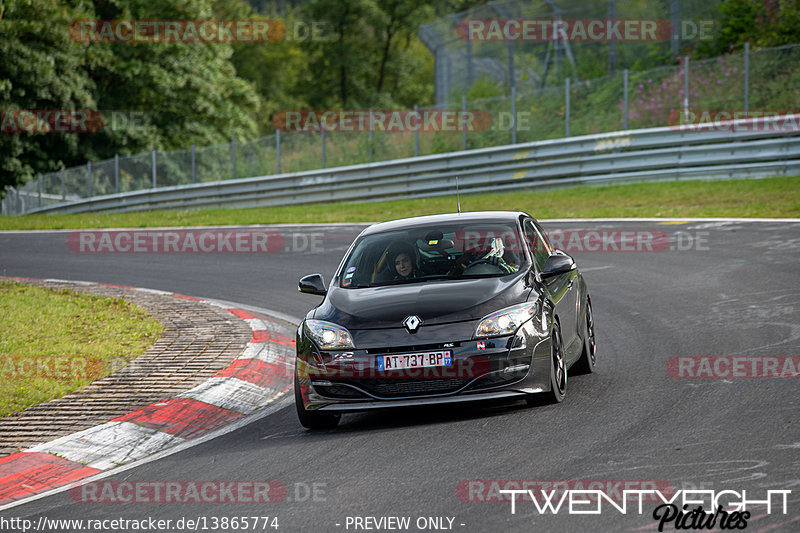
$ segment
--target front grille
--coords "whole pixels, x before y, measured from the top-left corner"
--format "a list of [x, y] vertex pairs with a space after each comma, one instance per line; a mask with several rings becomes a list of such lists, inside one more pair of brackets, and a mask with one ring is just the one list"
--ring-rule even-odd
[[469, 382], [469, 379], [455, 378], [445, 378], [441, 379], [417, 379], [403, 380], [399, 379], [377, 380], [370, 380], [366, 383], [361, 383], [362, 387], [369, 392], [382, 397], [404, 396], [441, 393], [453, 392], [459, 389]]
[[343, 386], [326, 386], [314, 385], [315, 390], [324, 396], [332, 398], [360, 398], [367, 397], [362, 393], [349, 387]]
[[526, 370], [509, 373], [496, 372], [483, 377], [478, 380], [471, 386], [469, 390], [472, 390], [497, 387], [506, 383], [510, 383], [521, 380], [527, 374], [528, 370]]

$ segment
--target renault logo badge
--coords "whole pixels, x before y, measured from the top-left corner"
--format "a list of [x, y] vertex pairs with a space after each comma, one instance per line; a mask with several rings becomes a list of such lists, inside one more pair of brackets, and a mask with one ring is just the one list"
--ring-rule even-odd
[[421, 325], [422, 321], [417, 315], [412, 315], [405, 318], [402, 323], [410, 333], [415, 333], [420, 325]]

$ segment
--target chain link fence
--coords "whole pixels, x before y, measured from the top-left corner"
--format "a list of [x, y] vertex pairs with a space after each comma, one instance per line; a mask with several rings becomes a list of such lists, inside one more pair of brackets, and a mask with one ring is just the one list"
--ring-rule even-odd
[[[434, 85], [436, 103], [444, 103], [453, 92], [463, 92], [483, 76], [520, 91], [563, 83], [564, 78], [589, 79], [632, 67], [643, 58], [655, 53], [676, 58], [680, 50], [710, 36], [710, 26], [718, 16], [719, 0], [672, 0], [659, 2], [635, 0], [496, 0], [459, 13], [453, 13], [421, 26], [417, 35], [434, 56]], [[645, 38], [644, 32], [635, 32], [620, 39], [607, 39], [608, 31], [599, 30], [600, 38], [591, 38], [597, 33], [579, 34], [570, 40], [547, 39], [542, 36], [547, 30], [537, 23], [544, 21], [578, 21], [587, 29], [590, 22], [616, 20], [652, 23], [654, 39]], [[505, 31], [505, 21], [513, 21], [515, 25], [508, 28], [513, 34], [525, 22], [534, 22], [528, 37], [509, 40], [498, 38], [497, 31]], [[500, 24], [492, 28], [492, 21]]]
[[687, 113], [708, 112], [713, 119], [716, 112], [759, 112], [772, 110], [781, 113], [797, 112], [797, 87], [800, 83], [800, 44], [742, 53], [639, 72], [625, 70], [600, 78], [573, 81], [567, 78], [562, 86], [534, 87], [522, 92], [512, 88], [510, 95], [474, 100], [451, 101], [417, 109], [421, 113], [465, 110], [479, 118], [468, 129], [459, 125], [444, 131], [418, 128], [395, 131], [302, 131], [282, 132], [245, 142], [232, 138], [230, 143], [164, 152], [151, 152], [105, 160], [41, 175], [18, 189], [8, 187], [1, 207], [4, 215], [24, 214], [40, 207], [97, 196], [163, 187], [312, 170], [573, 136], [674, 125]]

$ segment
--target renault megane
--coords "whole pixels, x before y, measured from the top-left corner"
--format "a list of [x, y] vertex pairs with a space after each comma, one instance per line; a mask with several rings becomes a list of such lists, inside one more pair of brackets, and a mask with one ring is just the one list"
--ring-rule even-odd
[[379, 408], [520, 397], [532, 401], [542, 399], [561, 403], [567, 391], [567, 371], [590, 373], [595, 369], [595, 337], [590, 295], [584, 280], [571, 256], [552, 248], [539, 223], [523, 212], [477, 212], [416, 217], [377, 224], [365, 229], [350, 246], [327, 288], [320, 273], [306, 276], [299, 281], [299, 291], [324, 296], [322, 303], [308, 313], [296, 332], [295, 404], [301, 424], [308, 428], [334, 427], [343, 413]]

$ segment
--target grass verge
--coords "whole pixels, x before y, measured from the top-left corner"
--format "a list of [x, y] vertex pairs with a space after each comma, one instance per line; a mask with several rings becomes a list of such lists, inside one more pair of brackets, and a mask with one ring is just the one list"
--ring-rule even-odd
[[0, 282], [0, 418], [34, 405], [65, 395], [109, 374], [130, 360], [143, 353], [156, 339], [162, 328], [160, 324], [138, 307], [120, 298], [108, 298], [76, 293], [69, 290], [54, 290], [12, 282]]
[[[524, 210], [538, 218], [650, 217], [800, 217], [800, 176], [759, 179], [655, 182], [600, 186], [582, 186], [545, 190], [523, 190], [519, 192], [461, 196], [462, 210]], [[402, 217], [456, 211], [455, 195], [433, 198], [409, 199], [381, 202], [324, 204], [243, 209], [224, 209], [106, 214], [57, 215], [28, 215], [20, 217], [0, 217], [0, 230], [63, 229], [91, 229], [95, 228], [266, 224], [283, 223], [371, 222], [389, 220]]]

